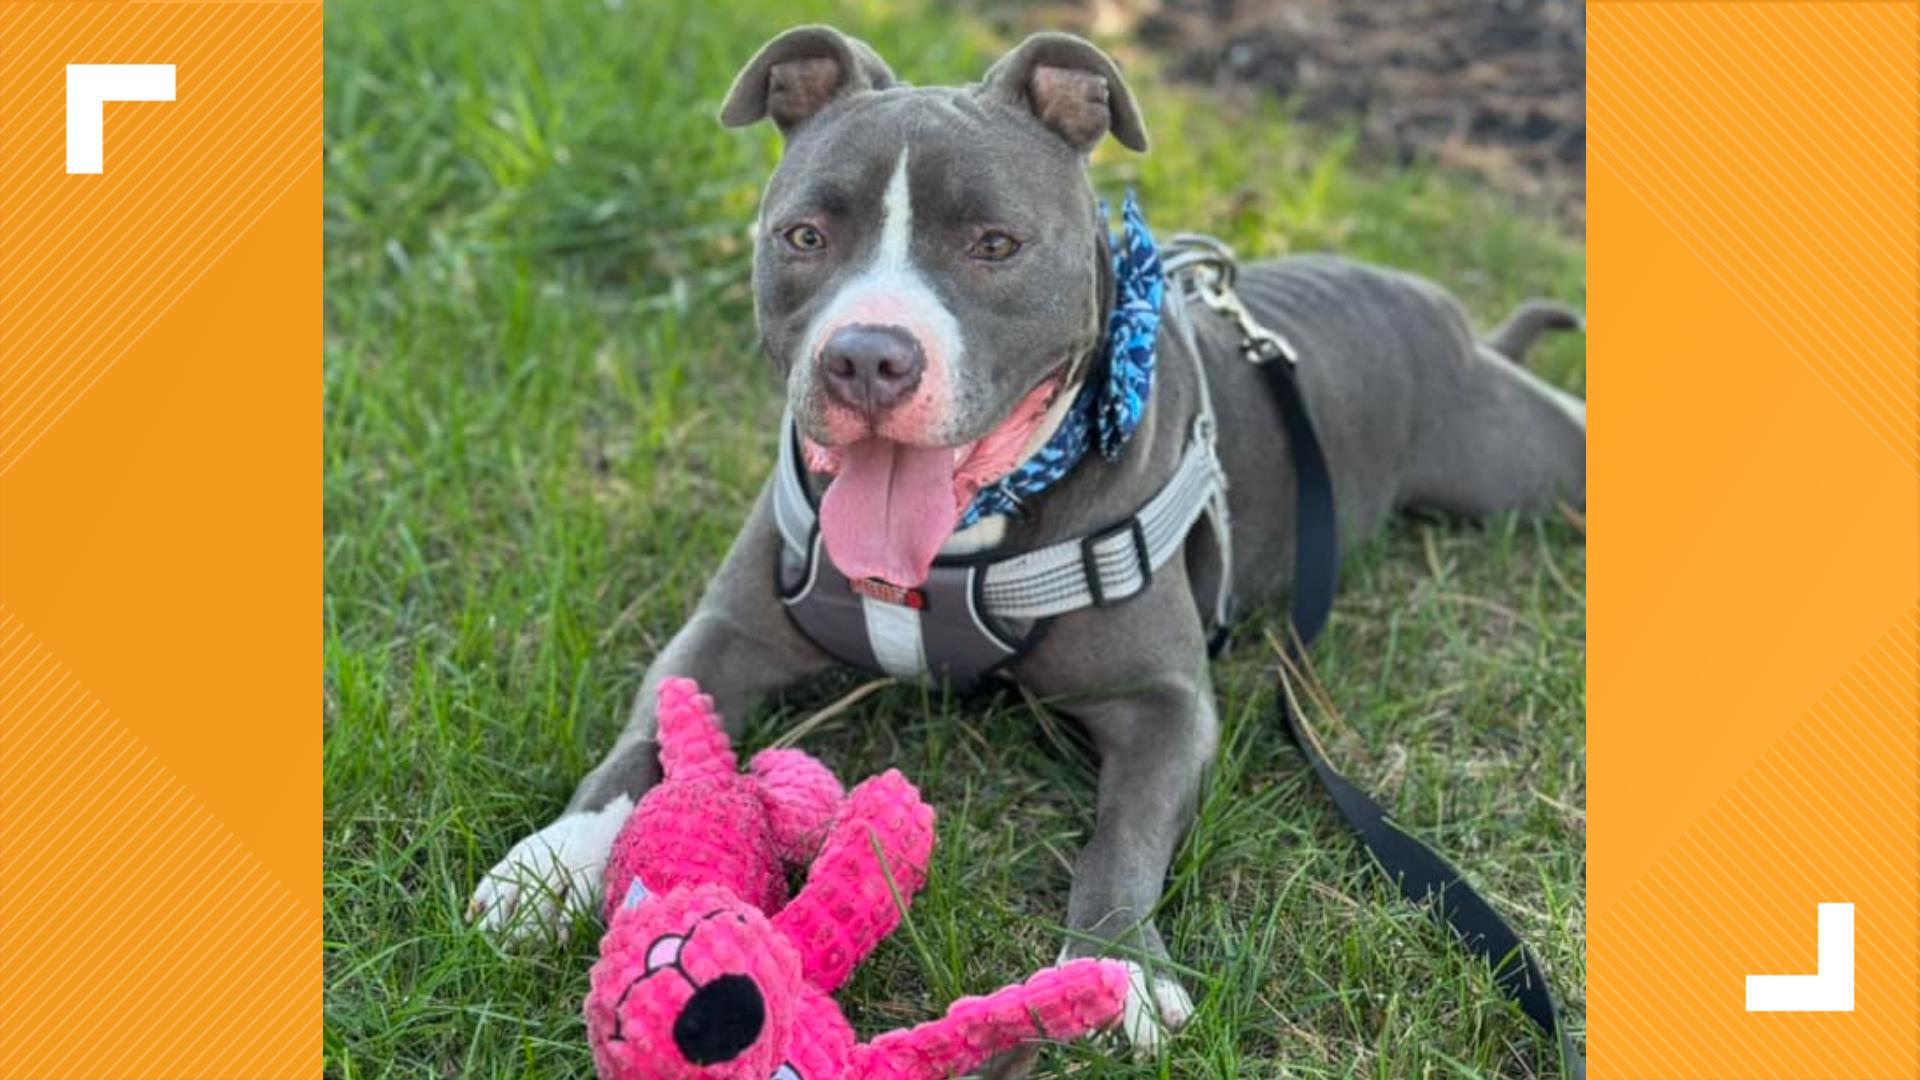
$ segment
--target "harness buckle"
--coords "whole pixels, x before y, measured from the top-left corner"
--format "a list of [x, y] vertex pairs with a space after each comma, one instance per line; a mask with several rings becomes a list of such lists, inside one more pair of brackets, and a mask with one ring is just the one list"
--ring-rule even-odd
[[1285, 338], [1256, 320], [1247, 309], [1237, 293], [1217, 276], [1195, 282], [1198, 297], [1205, 306], [1233, 322], [1241, 337], [1240, 352], [1243, 359], [1255, 365], [1264, 365], [1276, 359], [1284, 359], [1289, 365], [1297, 365], [1297, 355]]
[[1145, 533], [1139, 517], [1135, 515], [1120, 523], [1083, 538], [1080, 543], [1083, 568], [1094, 607], [1108, 607], [1109, 600], [1102, 584], [1097, 546], [1125, 530], [1130, 532], [1141, 581], [1140, 588], [1124, 597], [1114, 598], [1115, 603], [1132, 598], [1150, 587], [1153, 579], [1153, 567]]
[[1240, 352], [1243, 359], [1255, 365], [1264, 365], [1279, 357], [1297, 366], [1297, 353], [1286, 339], [1254, 318], [1241, 301], [1235, 288], [1238, 266], [1230, 247], [1215, 238], [1199, 234], [1182, 233], [1174, 237], [1164, 258], [1167, 273], [1180, 281], [1186, 294], [1198, 299], [1209, 309], [1233, 322], [1240, 335]]

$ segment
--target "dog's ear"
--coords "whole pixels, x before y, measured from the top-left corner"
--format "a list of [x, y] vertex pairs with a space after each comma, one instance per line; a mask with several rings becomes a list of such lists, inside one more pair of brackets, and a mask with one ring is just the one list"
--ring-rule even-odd
[[1089, 152], [1109, 132], [1123, 145], [1139, 153], [1148, 150], [1148, 135], [1132, 94], [1114, 61], [1094, 45], [1073, 35], [1051, 32], [1034, 34], [990, 67], [982, 83], [982, 94], [1030, 111], [1040, 122], [1083, 153]]
[[830, 27], [812, 25], [793, 28], [767, 42], [737, 76], [719, 115], [723, 125], [739, 128], [770, 117], [784, 134], [820, 112], [831, 102], [852, 94], [892, 87], [898, 80], [871, 47]]

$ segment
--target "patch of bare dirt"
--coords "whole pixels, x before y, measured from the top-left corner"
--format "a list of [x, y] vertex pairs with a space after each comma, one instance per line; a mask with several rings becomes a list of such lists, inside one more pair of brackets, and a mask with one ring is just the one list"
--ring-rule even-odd
[[1585, 23], [1581, 0], [1064, 0], [1034, 4], [1013, 0], [988, 0], [988, 6], [1027, 25], [1037, 16], [1105, 36], [1126, 38], [1161, 55], [1175, 75], [1232, 92], [1281, 96], [1310, 125], [1357, 130], [1362, 155], [1391, 163], [1429, 162], [1472, 174], [1529, 205], [1548, 207], [1577, 229], [1585, 222]]

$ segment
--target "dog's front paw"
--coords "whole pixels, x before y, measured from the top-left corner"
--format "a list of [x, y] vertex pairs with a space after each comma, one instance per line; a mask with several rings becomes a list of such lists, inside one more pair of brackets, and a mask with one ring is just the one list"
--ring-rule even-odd
[[1124, 1009], [1122, 1031], [1137, 1057], [1152, 1057], [1157, 1055], [1175, 1033], [1184, 1026], [1194, 1011], [1192, 999], [1178, 981], [1166, 974], [1150, 974], [1137, 962], [1125, 961], [1129, 977], [1129, 990]]
[[569, 813], [515, 844], [479, 883], [469, 904], [468, 917], [484, 929], [516, 941], [548, 933], [564, 941], [574, 916], [596, 908], [610, 849], [632, 806], [624, 797], [598, 811]]

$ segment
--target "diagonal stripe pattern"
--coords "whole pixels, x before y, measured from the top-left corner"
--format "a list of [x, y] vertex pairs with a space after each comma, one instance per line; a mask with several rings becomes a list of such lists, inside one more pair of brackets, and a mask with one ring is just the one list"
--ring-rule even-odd
[[1776, 334], [1782, 346], [1807, 367], [1895, 457], [1916, 471], [1910, 402], [1914, 380], [1911, 306], [1917, 289], [1913, 252], [1888, 222], [1912, 222], [1914, 212], [1913, 106], [1917, 63], [1913, 5], [1593, 4], [1589, 29], [1589, 148], [1594, 164], [1617, 171]]
[[[320, 9], [310, 3], [134, 4], [0, 4], [0, 222], [9, 254], [0, 267], [0, 475], [4, 475], [117, 361], [265, 209], [319, 160]], [[106, 172], [95, 177], [65, 174], [65, 64], [78, 62], [174, 64], [178, 76], [175, 102], [106, 105]]]
[[[1588, 974], [1591, 1063], [1596, 1077], [1901, 1077], [1915, 1075], [1916, 956], [1914, 827], [1920, 766], [1915, 757], [1916, 657], [1920, 652], [1920, 621], [1909, 611], [1628, 892], [1594, 921], [1611, 928], [1590, 937]], [[1856, 1013], [1747, 1015], [1744, 1011], [1745, 975], [1816, 970], [1814, 912], [1821, 901], [1855, 904]]]
[[34, 635], [11, 610], [0, 604], [0, 858], [0, 1075], [11, 1077], [126, 1076], [285, 1076], [310, 1074], [315, 1063], [304, 1018], [318, 1006], [320, 918], [315, 910], [278, 882]]

